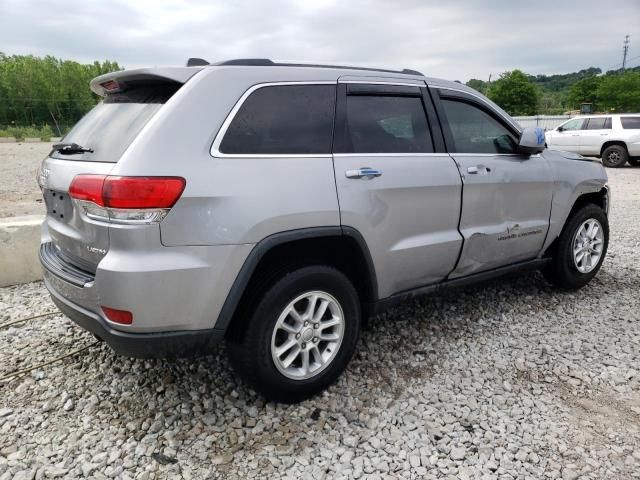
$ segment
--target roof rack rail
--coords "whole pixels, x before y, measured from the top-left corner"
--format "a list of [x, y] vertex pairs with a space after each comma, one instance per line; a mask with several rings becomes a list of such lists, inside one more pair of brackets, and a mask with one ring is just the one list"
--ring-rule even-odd
[[265, 58], [250, 58], [246, 59], [235, 59], [217, 62], [209, 64], [213, 66], [274, 66], [297, 67], [347, 69], [391, 73], [396, 73], [413, 75], [424, 76], [421, 72], [411, 69], [394, 70], [368, 67], [346, 66], [318, 64], [288, 63], [277, 63]]
[[243, 59], [233, 59], [214, 63], [213, 65], [218, 66], [226, 66], [230, 65], [243, 66], [271, 66], [278, 65], [269, 59], [261, 58], [247, 58]]

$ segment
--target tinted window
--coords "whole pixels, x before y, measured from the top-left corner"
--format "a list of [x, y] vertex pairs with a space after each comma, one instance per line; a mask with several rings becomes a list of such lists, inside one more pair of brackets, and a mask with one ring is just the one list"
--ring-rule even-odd
[[640, 129], [640, 117], [621, 117], [621, 121], [623, 129]]
[[335, 85], [285, 85], [259, 88], [250, 95], [242, 105], [230, 125], [220, 145], [220, 152], [232, 154], [331, 154], [332, 135], [335, 98]]
[[354, 153], [425, 153], [433, 152], [433, 145], [421, 97], [407, 97], [356, 95], [349, 95], [347, 99], [347, 135]]
[[142, 129], [153, 116], [181, 85], [172, 85], [134, 89], [123, 92], [107, 95], [104, 100], [87, 113], [69, 132], [63, 139], [61, 143], [76, 143], [94, 151], [74, 154], [64, 154], [57, 151], [52, 151], [51, 156], [55, 158], [78, 161], [117, 162]]
[[586, 128], [588, 130], [611, 129], [611, 121], [610, 117], [598, 117], [594, 118], [589, 118]]
[[442, 103], [452, 134], [455, 145], [453, 151], [459, 153], [515, 153], [517, 144], [516, 139], [509, 129], [492, 116], [483, 110], [471, 104], [455, 100], [443, 99]]
[[568, 131], [581, 130], [583, 129], [583, 125], [585, 122], [585, 120], [581, 118], [577, 119], [574, 119], [569, 121], [563, 125], [562, 126], [562, 131]]

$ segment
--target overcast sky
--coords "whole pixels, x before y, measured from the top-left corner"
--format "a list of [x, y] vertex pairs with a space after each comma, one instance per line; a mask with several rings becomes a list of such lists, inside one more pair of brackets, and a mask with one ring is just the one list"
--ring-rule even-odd
[[84, 62], [109, 59], [128, 67], [183, 64], [189, 56], [199, 56], [211, 61], [234, 58], [265, 57], [275, 60], [362, 65], [420, 70], [427, 75], [465, 81], [472, 77], [486, 79], [490, 75], [517, 68], [529, 73], [565, 73], [592, 66], [606, 70], [619, 67], [622, 60], [622, 46], [625, 34], [631, 34], [630, 66], [640, 65], [640, 0], [549, 0], [527, 1], [491, 0], [422, 0], [309, 0], [305, 1], [277, 0], [188, 0], [0, 0], [0, 50], [7, 54], [51, 55]]

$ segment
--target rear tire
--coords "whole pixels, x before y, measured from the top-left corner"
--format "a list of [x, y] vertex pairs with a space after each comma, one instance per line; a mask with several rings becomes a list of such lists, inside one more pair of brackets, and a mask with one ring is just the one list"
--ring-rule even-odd
[[[599, 270], [606, 255], [608, 246], [609, 230], [608, 220], [603, 210], [597, 205], [589, 204], [576, 211], [567, 221], [558, 241], [549, 265], [543, 269], [543, 274], [548, 281], [558, 287], [568, 289], [578, 289], [590, 282]], [[597, 230], [589, 230], [591, 226], [599, 228]]]
[[350, 280], [338, 270], [325, 266], [307, 266], [286, 274], [266, 289], [249, 311], [248, 321], [243, 325], [244, 335], [226, 340], [231, 365], [239, 376], [267, 399], [285, 403], [293, 403], [306, 399], [325, 389], [334, 382], [345, 369], [355, 350], [360, 331], [361, 315], [358, 294]]
[[620, 145], [611, 145], [604, 150], [602, 154], [602, 161], [603, 165], [607, 167], [616, 168], [624, 166], [628, 159], [628, 154], [627, 149]]

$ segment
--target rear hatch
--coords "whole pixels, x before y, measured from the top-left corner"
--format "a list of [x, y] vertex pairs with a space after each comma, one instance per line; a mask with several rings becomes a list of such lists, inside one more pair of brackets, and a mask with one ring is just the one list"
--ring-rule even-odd
[[[49, 269], [55, 271], [66, 268], [75, 272], [76, 283], [85, 284], [90, 275], [83, 280], [80, 272], [94, 273], [98, 264], [109, 250], [109, 222], [90, 218], [77, 200], [70, 198], [69, 189], [75, 177], [79, 175], [108, 175], [127, 149], [154, 115], [161, 109], [163, 105], [198, 69], [161, 69], [165, 75], [154, 74], [147, 70], [117, 72], [96, 78], [91, 84], [92, 89], [105, 98], [81, 119], [53, 150], [43, 162], [37, 177], [46, 203], [45, 237], [41, 250], [41, 257]], [[67, 280], [73, 280], [74, 275], [70, 275]]]

